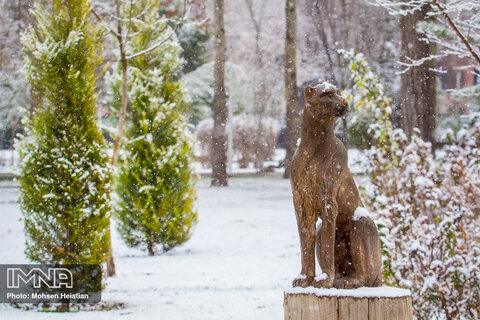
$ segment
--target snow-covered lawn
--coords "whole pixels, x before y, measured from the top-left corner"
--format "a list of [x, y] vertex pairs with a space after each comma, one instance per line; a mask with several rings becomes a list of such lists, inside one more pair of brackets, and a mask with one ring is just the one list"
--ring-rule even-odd
[[[165, 254], [149, 257], [145, 251], [126, 247], [117, 233], [113, 233], [113, 246], [118, 275], [108, 280], [101, 300], [125, 302], [129, 305], [125, 309], [106, 311], [85, 311], [67, 314], [49, 313], [19, 310], [5, 304], [0, 305], [0, 319], [163, 319], [283, 319], [283, 290], [290, 286], [291, 280], [298, 274], [300, 267], [298, 239], [289, 183], [277, 173], [267, 177], [255, 178], [231, 178], [229, 188], [209, 188], [209, 179], [201, 179], [198, 184], [198, 206], [199, 220], [191, 240], [184, 245]], [[17, 200], [19, 190], [11, 186], [12, 182], [0, 182], [0, 263], [25, 263], [23, 226]]]
[[[16, 149], [13, 153], [11, 150], [0, 149], [0, 174], [3, 173], [11, 173], [19, 162], [19, 155]], [[12, 156], [13, 158], [13, 163], [12, 160]]]

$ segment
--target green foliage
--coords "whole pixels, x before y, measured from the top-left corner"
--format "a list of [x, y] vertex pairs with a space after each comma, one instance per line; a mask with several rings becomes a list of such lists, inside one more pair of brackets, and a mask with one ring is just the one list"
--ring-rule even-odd
[[349, 139], [352, 144], [355, 148], [362, 149], [368, 149], [372, 144], [372, 137], [369, 133], [370, 121], [373, 117], [357, 110], [353, 110], [353, 112], [350, 112], [347, 117], [347, 124]]
[[181, 72], [182, 74], [186, 74], [192, 72], [200, 66], [206, 63], [208, 59], [207, 50], [205, 44], [210, 38], [210, 33], [206, 30], [200, 30], [190, 25], [184, 25], [178, 32], [178, 37], [179, 43], [182, 49], [182, 52], [181, 56], [184, 61]]
[[141, 18], [132, 21], [132, 31], [136, 34], [131, 40], [128, 47], [129, 54], [143, 51], [162, 41], [161, 45], [155, 49], [130, 60], [128, 73], [129, 121], [126, 132], [125, 153], [121, 159], [116, 188], [119, 199], [116, 214], [119, 220], [119, 231], [129, 246], [146, 246], [150, 254], [154, 254], [156, 244], [160, 244], [164, 252], [189, 240], [191, 227], [195, 224], [197, 217], [193, 204], [195, 198], [194, 177], [190, 164], [193, 156], [193, 140], [183, 115], [188, 107], [187, 95], [182, 85], [174, 79], [174, 74], [183, 62], [180, 58], [181, 49], [173, 31], [164, 20], [159, 20], [155, 10], [158, 2], [151, 0], [135, 1], [131, 8], [128, 3], [125, 8], [135, 16], [146, 7], [152, 7]]
[[95, 83], [97, 79], [97, 72], [102, 60], [101, 34], [90, 22], [90, 9], [88, 0], [64, 1], [57, 0], [46, 9], [38, 2], [33, 13], [36, 28], [30, 27], [23, 37], [26, 75], [28, 81], [41, 98], [32, 114], [28, 115], [26, 123], [27, 136], [22, 138], [20, 152], [23, 159], [20, 171], [21, 196], [20, 200], [25, 223], [27, 254], [30, 259], [44, 263], [84, 263], [95, 264], [104, 262], [109, 244], [106, 232], [110, 211], [110, 195], [112, 176], [104, 141], [96, 123], [96, 102]]
[[[385, 95], [383, 86], [373, 72], [366, 59], [361, 53], [357, 53], [352, 49], [348, 51], [344, 50], [339, 50], [339, 54], [349, 63], [349, 68], [351, 72], [351, 78], [354, 83], [353, 91], [346, 92], [345, 96], [349, 104], [354, 104], [355, 111], [355, 116], [360, 119], [350, 125], [349, 130], [352, 142], [360, 140], [368, 145], [372, 149], [375, 154], [375, 158], [371, 160], [372, 164], [369, 168], [371, 179], [374, 185], [383, 185], [388, 188], [388, 184], [383, 179], [386, 173], [393, 168], [397, 167], [399, 160], [397, 153], [399, 149], [398, 143], [403, 137], [398, 131], [394, 131], [389, 116], [391, 112], [390, 99]], [[383, 271], [384, 281], [388, 284], [394, 284], [389, 280], [394, 273], [394, 270], [391, 264], [391, 255], [386, 244], [385, 224], [378, 225], [380, 235], [383, 260]], [[372, 120], [376, 121], [372, 124], [367, 123]]]
[[[339, 54], [349, 63], [349, 68], [351, 72], [351, 78], [354, 83], [353, 90], [345, 93], [346, 98], [349, 103], [354, 105], [355, 110], [354, 114], [363, 120], [359, 122], [359, 129], [355, 128], [355, 124], [353, 130], [360, 132], [366, 137], [362, 138], [366, 141], [371, 141], [376, 140], [376, 144], [382, 144], [386, 142], [387, 137], [387, 133], [392, 127], [389, 118], [391, 111], [390, 103], [391, 99], [386, 96], [384, 88], [372, 70], [366, 59], [362, 53], [357, 53], [352, 49], [348, 51], [344, 50], [339, 50]], [[365, 127], [365, 123], [373, 120], [377, 121], [375, 127], [368, 128], [366, 132], [360, 128]]]
[[[382, 151], [384, 156], [390, 160], [392, 165], [396, 165], [399, 160], [396, 155], [398, 148], [397, 140], [392, 135], [396, 134], [389, 118], [392, 111], [390, 105], [391, 99], [386, 96], [383, 85], [379, 82], [378, 78], [374, 73], [362, 53], [357, 53], [352, 49], [348, 51], [344, 50], [339, 50], [339, 54], [349, 63], [349, 68], [351, 72], [351, 78], [354, 83], [353, 92], [346, 92], [345, 96], [349, 104], [354, 104], [355, 111], [357, 116], [363, 120], [357, 121], [358, 125], [353, 125], [351, 130], [355, 133], [362, 135], [361, 140], [368, 141], [368, 145], [372, 145]], [[372, 120], [376, 122], [370, 125], [366, 131], [367, 123]], [[386, 167], [381, 170], [388, 169]]]

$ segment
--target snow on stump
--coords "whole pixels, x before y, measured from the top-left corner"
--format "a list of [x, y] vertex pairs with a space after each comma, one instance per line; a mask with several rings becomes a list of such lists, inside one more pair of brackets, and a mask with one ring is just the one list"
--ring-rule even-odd
[[284, 298], [284, 320], [412, 320], [413, 316], [411, 294], [409, 290], [390, 287], [378, 287], [351, 289], [319, 289], [311, 287], [304, 288], [296, 287], [285, 290]]

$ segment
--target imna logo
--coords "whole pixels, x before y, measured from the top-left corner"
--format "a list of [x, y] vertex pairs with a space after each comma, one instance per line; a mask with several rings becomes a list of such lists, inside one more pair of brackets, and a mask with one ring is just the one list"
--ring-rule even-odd
[[47, 268], [45, 273], [41, 268], [32, 268], [26, 273], [20, 268], [7, 268], [7, 288], [13, 289], [14, 288], [20, 288], [21, 283], [26, 284], [33, 282], [33, 288], [41, 288], [42, 282], [47, 287], [52, 289], [65, 288], [73, 288], [73, 276], [70, 270], [63, 268]]

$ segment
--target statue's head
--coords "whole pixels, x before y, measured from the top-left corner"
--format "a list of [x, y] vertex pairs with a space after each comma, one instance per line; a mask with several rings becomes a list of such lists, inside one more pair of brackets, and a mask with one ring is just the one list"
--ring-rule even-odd
[[313, 87], [307, 86], [305, 90], [305, 110], [304, 112], [316, 119], [330, 119], [344, 116], [348, 111], [348, 103], [340, 94], [340, 90], [333, 85], [327, 82], [324, 82]]

